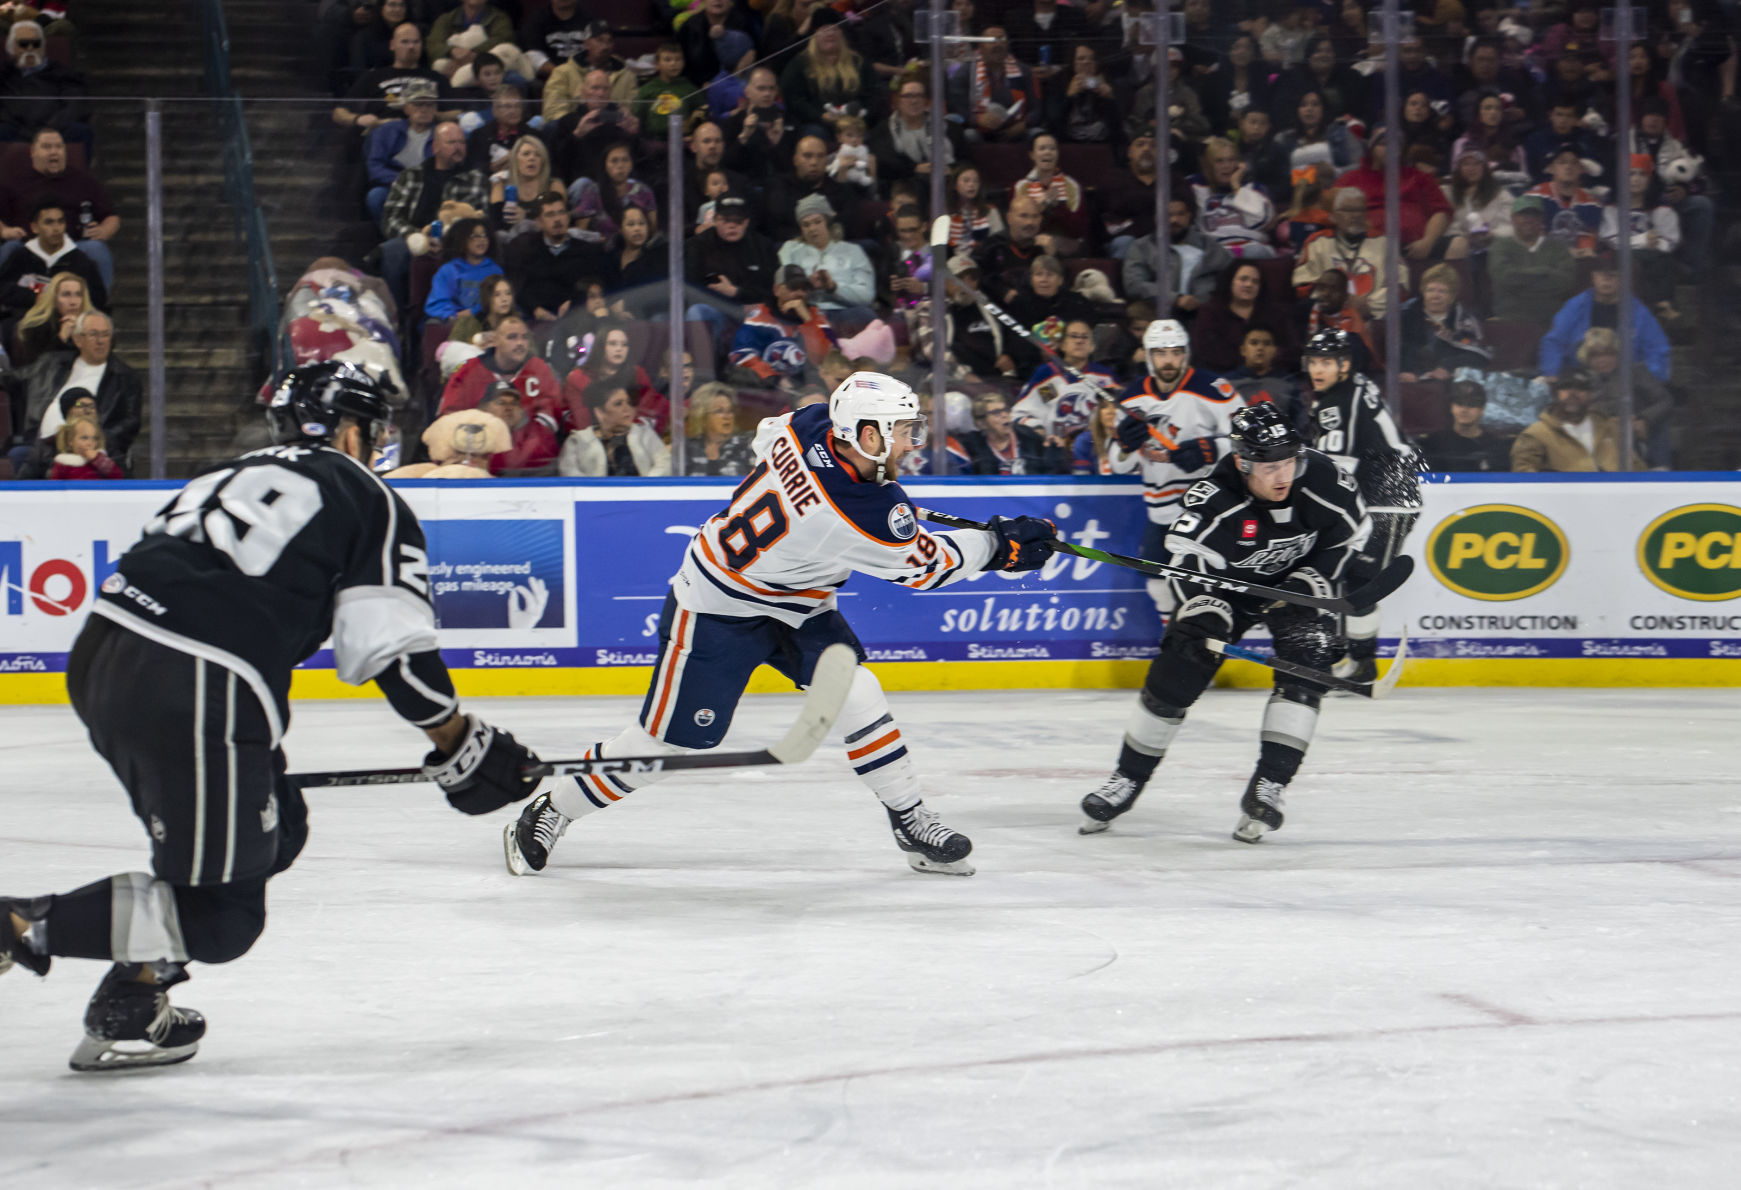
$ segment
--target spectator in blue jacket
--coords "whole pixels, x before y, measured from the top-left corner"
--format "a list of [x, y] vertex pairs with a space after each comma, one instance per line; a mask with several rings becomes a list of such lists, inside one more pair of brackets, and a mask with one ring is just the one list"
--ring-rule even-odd
[[392, 184], [404, 169], [420, 166], [430, 156], [432, 135], [436, 120], [438, 92], [435, 84], [425, 79], [412, 79], [405, 84], [401, 93], [404, 118], [382, 122], [371, 130], [366, 141], [367, 170], [369, 182], [365, 203], [371, 217], [379, 223]]
[[[1614, 255], [1605, 253], [1597, 258], [1591, 280], [1591, 288], [1573, 297], [1561, 308], [1540, 345], [1538, 363], [1541, 374], [1550, 380], [1560, 375], [1563, 369], [1578, 366], [1577, 351], [1591, 327], [1618, 328], [1621, 288]], [[1659, 323], [1644, 304], [1633, 297], [1633, 338], [1636, 361], [1643, 364], [1656, 379], [1665, 383], [1671, 379], [1670, 344]]]
[[480, 288], [483, 281], [503, 273], [502, 267], [490, 258], [491, 237], [485, 221], [480, 218], [463, 218], [455, 221], [443, 237], [443, 263], [434, 275], [424, 308], [427, 318], [446, 322], [466, 311], [481, 316], [483, 311]]

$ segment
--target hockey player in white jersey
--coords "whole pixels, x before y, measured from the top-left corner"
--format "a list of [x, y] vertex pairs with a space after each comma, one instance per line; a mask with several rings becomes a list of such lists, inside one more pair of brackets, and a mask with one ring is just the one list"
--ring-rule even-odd
[[[865, 652], [837, 607], [836, 592], [855, 571], [923, 590], [940, 588], [986, 570], [1037, 570], [1051, 555], [1056, 529], [1039, 518], [993, 518], [990, 529], [927, 533], [896, 479], [902, 458], [925, 445], [926, 423], [917, 395], [905, 384], [880, 374], [859, 371], [842, 382], [828, 402], [762, 421], [753, 445], [756, 465], [721, 511], [700, 528], [671, 584], [660, 621], [660, 652], [638, 722], [585, 752], [588, 757], [642, 755], [716, 747], [723, 740], [752, 671], [766, 663], [804, 688], [823, 649], [844, 641], [864, 660]], [[875, 675], [860, 665], [838, 723], [852, 768], [884, 804], [896, 843], [917, 871], [971, 875], [968, 838], [946, 826], [922, 803], [919, 776]], [[590, 774], [564, 780], [533, 801], [503, 836], [509, 869], [519, 875], [541, 870], [571, 821], [612, 805], [662, 774]]]
[[[1154, 561], [1166, 561], [1164, 542], [1169, 526], [1182, 514], [1182, 495], [1229, 451], [1230, 417], [1247, 403], [1223, 378], [1191, 366], [1189, 336], [1180, 323], [1171, 319], [1153, 321], [1144, 332], [1143, 346], [1149, 377], [1131, 384], [1120, 397], [1121, 416], [1109, 455], [1116, 473], [1131, 455], [1140, 455], [1148, 522], [1139, 556]], [[1172, 614], [1176, 600], [1171, 583], [1151, 578], [1146, 586], [1162, 617]]]

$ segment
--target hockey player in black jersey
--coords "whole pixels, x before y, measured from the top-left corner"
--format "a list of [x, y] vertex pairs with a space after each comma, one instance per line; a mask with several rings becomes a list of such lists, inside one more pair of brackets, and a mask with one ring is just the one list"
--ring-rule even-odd
[[[1371, 539], [1350, 563], [1346, 577], [1349, 588], [1358, 588], [1379, 575], [1399, 553], [1421, 510], [1419, 453], [1396, 426], [1374, 381], [1353, 370], [1354, 341], [1347, 332], [1329, 328], [1311, 336], [1303, 353], [1310, 391], [1303, 395], [1307, 441], [1354, 478], [1374, 524]], [[1336, 675], [1357, 682], [1371, 682], [1377, 678], [1376, 655], [1380, 616], [1376, 605], [1346, 617], [1347, 658], [1336, 666]]]
[[508, 735], [462, 712], [437, 646], [424, 537], [413, 512], [365, 466], [391, 411], [376, 381], [349, 363], [320, 363], [294, 370], [273, 394], [267, 411], [277, 446], [248, 453], [192, 481], [154, 518], [108, 579], [68, 659], [68, 688], [73, 707], [125, 788], [151, 839], [153, 873], [125, 872], [60, 895], [0, 899], [0, 974], [18, 963], [46, 976], [53, 956], [112, 961], [85, 1014], [85, 1038], [70, 1059], [75, 1070], [106, 1070], [186, 1061], [193, 1056], [206, 1027], [200, 1014], [170, 1005], [166, 989], [187, 979], [186, 963], [224, 963], [244, 955], [265, 927], [267, 881], [290, 866], [307, 839], [306, 804], [287, 776], [281, 741], [288, 724], [291, 670], [331, 636], [336, 671], [349, 684], [375, 681], [396, 712], [425, 731], [433, 744], [424, 768], [458, 810], [481, 815], [532, 795], [538, 758]]
[[[1322, 454], [1305, 447], [1297, 430], [1273, 404], [1265, 403], [1239, 410], [1232, 419], [1233, 452], [1185, 493], [1182, 512], [1164, 541], [1172, 565], [1324, 597], [1332, 596], [1354, 553], [1364, 545], [1371, 528], [1353, 479]], [[1131, 808], [1161, 761], [1190, 708], [1211, 681], [1223, 657], [1206, 646], [1207, 639], [1235, 642], [1261, 621], [1270, 629], [1278, 657], [1325, 672], [1340, 654], [1336, 617], [1310, 608], [1202, 588], [1178, 579], [1180, 608], [1169, 623], [1126, 728], [1117, 768], [1101, 787], [1083, 799], [1084, 834], [1098, 833]], [[1259, 759], [1244, 794], [1235, 839], [1254, 843], [1283, 824], [1283, 793], [1295, 775], [1313, 736], [1323, 685], [1278, 673], [1262, 722]]]

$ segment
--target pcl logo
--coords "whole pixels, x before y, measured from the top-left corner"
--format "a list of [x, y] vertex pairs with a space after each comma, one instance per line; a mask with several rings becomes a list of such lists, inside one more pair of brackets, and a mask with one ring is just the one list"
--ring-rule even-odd
[[1637, 545], [1639, 565], [1645, 576], [1657, 587], [1680, 598], [1702, 601], [1723, 601], [1741, 596], [1741, 508], [1717, 504], [1696, 504], [1675, 509], [1655, 519], [1642, 533]]
[[1446, 587], [1466, 597], [1486, 601], [1510, 601], [1538, 594], [1558, 580], [1568, 564], [1570, 552], [1564, 535], [1554, 523], [1533, 510], [1511, 505], [1483, 505], [1455, 512], [1435, 527], [1427, 543], [1427, 561], [1435, 577]]

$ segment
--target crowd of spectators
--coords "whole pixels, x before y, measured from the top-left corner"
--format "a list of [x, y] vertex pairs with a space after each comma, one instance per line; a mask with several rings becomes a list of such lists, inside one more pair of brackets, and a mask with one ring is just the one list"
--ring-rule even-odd
[[[1670, 350], [1685, 319], [1678, 294], [1706, 278], [1716, 257], [1716, 193], [1704, 163], [1735, 109], [1736, 43], [1717, 0], [1649, 4], [1645, 33], [1626, 47], [1605, 36], [1595, 0], [1528, 5], [1459, 0], [1412, 3], [1415, 33], [1399, 43], [1400, 128], [1384, 128], [1383, 46], [1368, 34], [1366, 5], [1320, 0], [1181, 0], [1185, 39], [1168, 53], [1169, 144], [1156, 145], [1154, 55], [1142, 32], [1143, 0], [950, 0], [972, 40], [950, 48], [944, 95], [933, 96], [910, 0], [387, 0], [332, 7], [322, 36], [334, 114], [359, 168], [358, 212], [379, 225], [377, 268], [391, 297], [412, 407], [450, 456], [454, 415], [501, 409], [512, 445], [484, 456], [495, 474], [667, 474], [676, 433], [693, 473], [732, 474], [748, 465], [745, 433], [758, 417], [826, 394], [831, 361], [922, 378], [938, 353], [959, 396], [947, 428], [958, 465], [982, 473], [1105, 471], [1105, 392], [1142, 373], [1140, 334], [1152, 318], [1178, 318], [1191, 331], [1194, 361], [1249, 394], [1291, 399], [1303, 341], [1323, 326], [1349, 330], [1369, 371], [1382, 369], [1385, 319], [1401, 320], [1402, 415], [1434, 466], [1482, 470], [1616, 467], [1618, 186], [1631, 198], [1636, 440], [1643, 465], [1673, 466], [1676, 400]], [[680, 289], [697, 380], [684, 426], [670, 425], [661, 330], [672, 284]], [[931, 342], [931, 215], [949, 215], [947, 342]], [[1632, 68], [1631, 127], [1616, 126], [1616, 54]], [[1399, 225], [1385, 225], [1385, 164], [1400, 155]], [[1386, 238], [1398, 237], [1401, 305], [1391, 310]], [[1156, 170], [1169, 170], [1172, 205], [1156, 228]], [[667, 276], [670, 235], [683, 237], [684, 277]], [[673, 116], [682, 140], [680, 177], [666, 174]], [[946, 171], [946, 210], [929, 211], [931, 176]], [[945, 105], [946, 137], [934, 144], [928, 121], [933, 102]], [[1008, 312], [1024, 334], [987, 313], [982, 296]]]
[[[138, 376], [111, 352], [114, 328], [108, 316], [115, 266], [110, 244], [122, 228], [106, 188], [93, 171], [96, 150], [85, 78], [73, 67], [77, 32], [65, 2], [21, 3], [11, 0], [0, 4], [4, 56], [0, 63], [0, 451], [0, 477], [31, 478], [120, 478], [128, 471], [130, 447], [140, 427], [142, 394]], [[73, 421], [96, 423], [74, 433]]]

